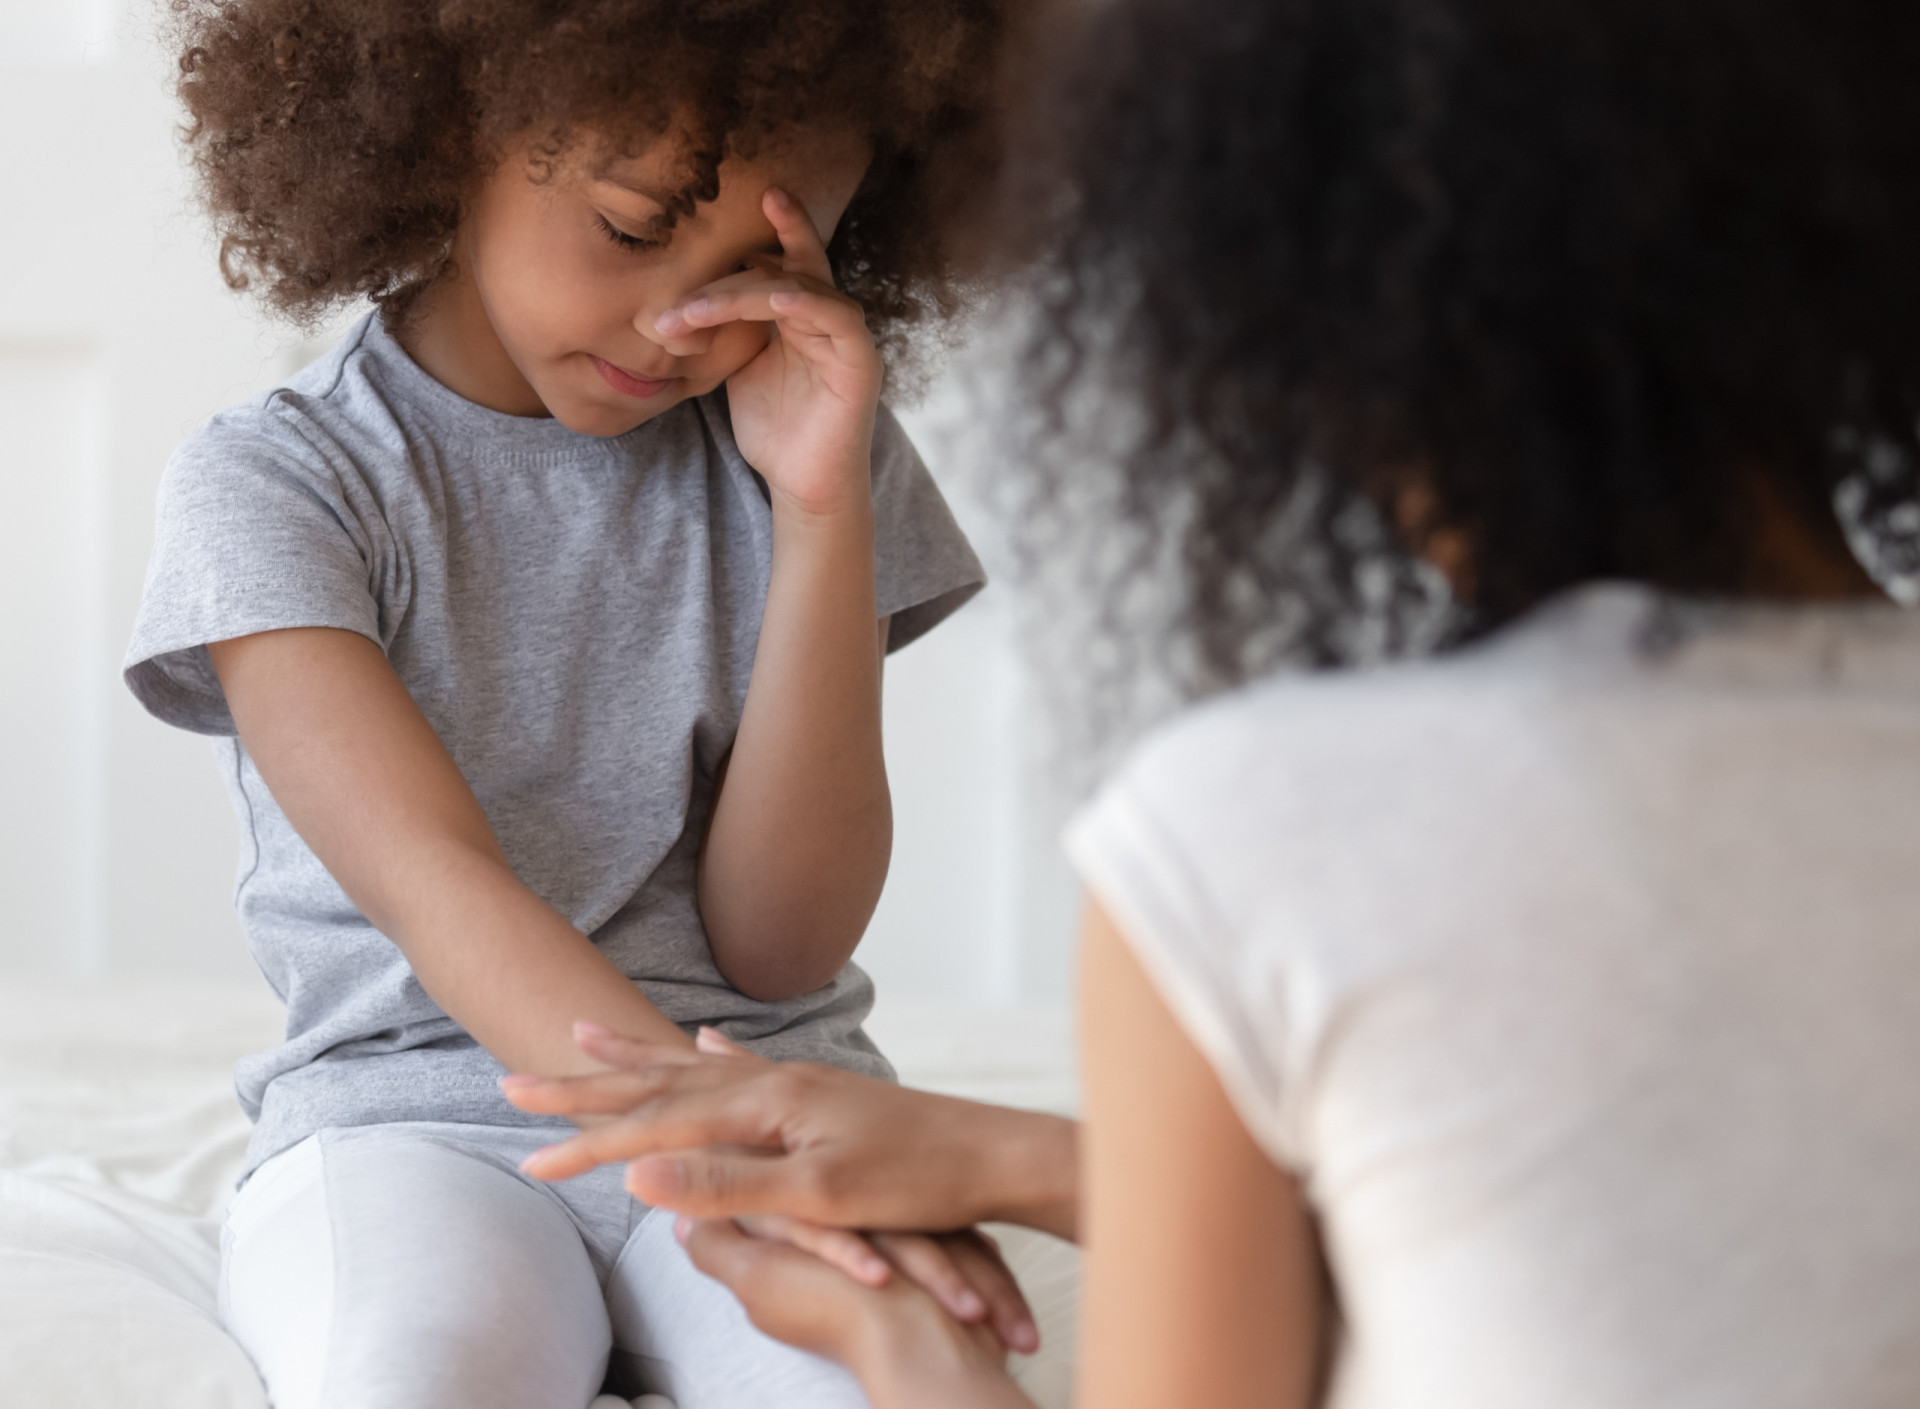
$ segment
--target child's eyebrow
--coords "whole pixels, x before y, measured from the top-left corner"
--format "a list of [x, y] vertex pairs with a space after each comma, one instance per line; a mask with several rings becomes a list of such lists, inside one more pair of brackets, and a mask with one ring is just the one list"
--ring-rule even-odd
[[612, 186], [650, 201], [664, 209], [668, 206], [673, 196], [672, 192], [634, 180], [623, 179], [602, 168], [592, 173], [592, 179], [598, 183]]

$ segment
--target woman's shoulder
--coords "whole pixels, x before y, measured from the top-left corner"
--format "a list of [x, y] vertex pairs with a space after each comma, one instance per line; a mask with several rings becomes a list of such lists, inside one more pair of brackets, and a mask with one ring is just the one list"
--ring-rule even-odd
[[1267, 677], [1189, 708], [1145, 735], [1115, 775], [1114, 784], [1147, 792], [1165, 803], [1205, 794], [1302, 802], [1321, 785], [1349, 796], [1375, 775], [1410, 788], [1431, 770], [1454, 771], [1465, 752], [1510, 749], [1527, 724], [1645, 677], [1645, 645], [1659, 613], [1657, 599], [1633, 589], [1619, 589], [1557, 603], [1505, 632], [1447, 654], [1362, 669], [1297, 672]]
[[[1869, 770], [1874, 750], [1920, 745], [1920, 615], [1889, 606], [1763, 607], [1684, 601], [1639, 586], [1606, 584], [1568, 593], [1503, 631], [1455, 652], [1389, 667], [1264, 680], [1189, 710], [1145, 737], [1082, 816], [1085, 835], [1134, 836], [1136, 848], [1178, 857], [1197, 887], [1232, 905], [1277, 888], [1292, 896], [1338, 886], [1340, 876], [1395, 874], [1411, 892], [1454, 885], [1458, 850], [1518, 858], [1582, 831], [1599, 815], [1662, 817], [1676, 787], [1703, 808], [1736, 791], [1788, 787], [1787, 769]], [[1555, 853], [1555, 867], [1603, 864]]]
[[1431, 780], [1455, 780], [1499, 758], [1547, 752], [1578, 756], [1594, 736], [1634, 728], [1643, 719], [1707, 730], [1729, 716], [1774, 708], [1787, 698], [1814, 709], [1847, 710], [1862, 694], [1898, 698], [1920, 709], [1920, 615], [1883, 604], [1782, 607], [1691, 601], [1638, 585], [1605, 583], [1563, 594], [1501, 632], [1448, 654], [1376, 668], [1266, 678], [1188, 710], [1146, 736], [1117, 776], [1170, 801], [1200, 792], [1233, 797], [1262, 784], [1304, 801], [1325, 791], [1351, 795], [1371, 784], [1404, 795]]

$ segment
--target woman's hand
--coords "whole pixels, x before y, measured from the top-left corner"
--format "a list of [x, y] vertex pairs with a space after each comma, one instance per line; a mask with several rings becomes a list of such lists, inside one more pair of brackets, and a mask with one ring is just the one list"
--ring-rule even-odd
[[781, 242], [782, 256], [700, 288], [657, 318], [656, 330], [670, 336], [738, 321], [769, 322], [775, 335], [764, 350], [726, 382], [734, 435], [743, 456], [788, 506], [810, 515], [832, 515], [848, 509], [868, 510], [871, 438], [884, 369], [859, 304], [835, 288], [824, 244], [805, 209], [784, 191], [771, 187], [762, 198], [763, 210]]
[[938, 1096], [813, 1063], [772, 1063], [747, 1053], [714, 1030], [703, 1028], [692, 1051], [632, 1040], [583, 1022], [575, 1032], [584, 1054], [621, 1071], [555, 1080], [515, 1076], [503, 1083], [509, 1101], [536, 1114], [615, 1116], [619, 1118], [535, 1154], [524, 1167], [539, 1178], [567, 1179], [606, 1162], [629, 1161], [625, 1187], [644, 1203], [704, 1218], [773, 1213], [836, 1227], [892, 1230], [959, 1229], [983, 1221], [1012, 1222], [1072, 1239], [1077, 1221], [1078, 1128], [1069, 1120]]
[[878, 1289], [851, 1280], [828, 1264], [786, 1243], [753, 1237], [730, 1220], [694, 1221], [682, 1218], [675, 1228], [696, 1266], [732, 1290], [755, 1325], [769, 1336], [845, 1364], [859, 1379], [875, 1409], [1032, 1409], [1032, 1404], [1004, 1372], [1005, 1352], [989, 1328], [958, 1322], [946, 1315], [924, 1290], [901, 1277]]

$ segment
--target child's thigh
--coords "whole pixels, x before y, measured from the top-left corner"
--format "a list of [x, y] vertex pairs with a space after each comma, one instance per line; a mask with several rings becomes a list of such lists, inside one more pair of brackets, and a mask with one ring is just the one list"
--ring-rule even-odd
[[325, 1132], [264, 1165], [235, 1199], [223, 1238], [222, 1305], [229, 1327], [255, 1360], [277, 1409], [583, 1409], [600, 1387], [611, 1338], [601, 1288], [578, 1231], [554, 1200], [482, 1154], [371, 1128]]
[[616, 1365], [643, 1388], [668, 1395], [679, 1409], [867, 1409], [868, 1402], [853, 1376], [837, 1364], [777, 1342], [754, 1328], [731, 1292], [696, 1269], [673, 1235], [673, 1214], [649, 1210], [633, 1232], [615, 1266], [606, 1296], [613, 1327]]

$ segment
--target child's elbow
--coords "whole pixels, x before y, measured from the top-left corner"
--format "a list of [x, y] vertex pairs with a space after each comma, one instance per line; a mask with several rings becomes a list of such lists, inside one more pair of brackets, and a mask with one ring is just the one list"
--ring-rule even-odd
[[817, 991], [834, 981], [850, 958], [858, 938], [857, 934], [851, 942], [839, 943], [831, 941], [785, 945], [786, 952], [756, 952], [715, 944], [716, 965], [729, 985], [756, 1002], [776, 1003]]

